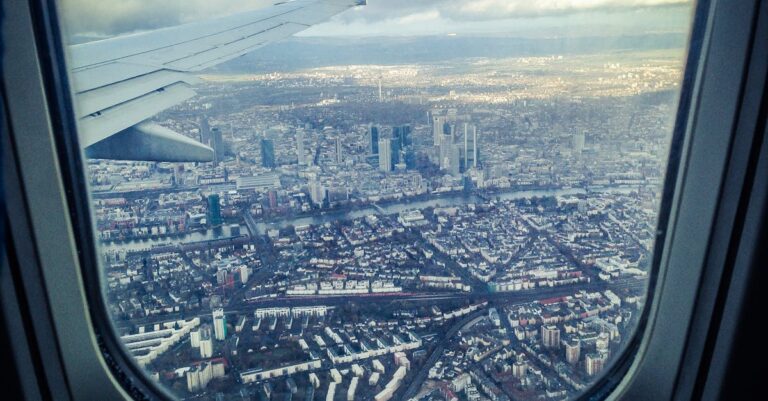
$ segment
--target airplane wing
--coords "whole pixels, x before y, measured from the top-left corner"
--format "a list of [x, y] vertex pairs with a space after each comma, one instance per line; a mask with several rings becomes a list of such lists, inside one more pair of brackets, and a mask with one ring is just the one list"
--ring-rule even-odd
[[181, 134], [147, 121], [150, 117], [195, 95], [192, 85], [198, 81], [194, 73], [243, 55], [274, 41], [290, 36], [351, 7], [365, 4], [365, 0], [294, 0], [275, 4], [268, 8], [204, 21], [75, 45], [69, 47], [71, 75], [81, 145], [86, 149], [86, 156], [94, 158], [159, 161], [213, 161], [213, 152], [211, 148]]

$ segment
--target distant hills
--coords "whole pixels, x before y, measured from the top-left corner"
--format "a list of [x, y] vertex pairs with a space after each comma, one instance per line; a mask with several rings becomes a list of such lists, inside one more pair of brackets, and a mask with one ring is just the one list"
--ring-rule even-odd
[[631, 36], [595, 36], [549, 38], [486, 37], [474, 36], [438, 36], [342, 38], [295, 37], [264, 47], [212, 70], [221, 73], [253, 73], [277, 71], [288, 71], [328, 66], [343, 65], [430, 63], [477, 57], [490, 57], [494, 58], [532, 56], [591, 54], [609, 51], [669, 49], [685, 47], [686, 35], [679, 33], [660, 33]]

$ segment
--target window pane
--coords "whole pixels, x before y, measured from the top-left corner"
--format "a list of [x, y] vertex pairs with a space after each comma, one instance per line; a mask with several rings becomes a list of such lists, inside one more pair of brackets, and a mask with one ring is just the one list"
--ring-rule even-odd
[[60, 1], [81, 143], [84, 149], [107, 308], [128, 353], [160, 385], [182, 399], [471, 400], [571, 399], [589, 389], [608, 369], [634, 335], [646, 299], [661, 193], [686, 50], [692, 4], [679, 0], [551, 1], [390, 0], [352, 7], [359, 1], [298, 0], [284, 3], [214, 0], [177, 2], [64, 0]]

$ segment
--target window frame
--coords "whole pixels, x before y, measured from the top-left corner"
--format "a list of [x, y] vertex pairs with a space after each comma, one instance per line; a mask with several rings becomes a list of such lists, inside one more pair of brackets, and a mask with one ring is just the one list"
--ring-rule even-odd
[[[671, 151], [678, 154], [669, 164], [665, 187], [660, 222], [668, 228], [659, 233], [654, 258], [656, 272], [640, 327], [629, 347], [606, 374], [581, 398], [634, 399], [690, 399], [699, 385], [699, 363], [705, 356], [717, 295], [734, 243], [749, 158], [740, 151], [751, 142], [759, 112], [753, 107], [756, 89], [749, 85], [764, 77], [764, 62], [753, 56], [757, 27], [766, 25], [765, 6], [756, 1], [725, 2], [721, 0], [698, 1], [693, 35]], [[41, 349], [43, 379], [56, 399], [172, 399], [171, 395], [150, 380], [128, 356], [114, 330], [101, 295], [96, 248], [91, 223], [90, 203], [82, 171], [83, 161], [77, 138], [54, 1], [46, 0], [3, 2], [6, 15], [2, 28], [11, 57], [3, 57], [3, 77], [9, 128], [4, 170], [7, 186], [19, 195], [7, 198], [10, 235], [24, 288], [38, 288], [44, 296], [27, 290], [23, 296], [42, 323], [32, 326], [30, 339]]]

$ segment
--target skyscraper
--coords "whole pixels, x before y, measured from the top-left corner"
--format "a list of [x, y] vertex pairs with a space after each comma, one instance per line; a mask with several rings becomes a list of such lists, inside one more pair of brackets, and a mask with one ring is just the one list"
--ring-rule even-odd
[[468, 143], [469, 145], [468, 136], [468, 123], [464, 123], [464, 131], [463, 135], [464, 139], [463, 158], [463, 164], [464, 170], [465, 170], [469, 168], [469, 156]]
[[223, 309], [219, 308], [214, 310], [212, 315], [213, 317], [213, 322], [215, 337], [215, 339], [221, 341], [225, 340], [226, 336], [226, 320]]
[[400, 147], [402, 148], [411, 145], [411, 141], [410, 137], [411, 131], [411, 126], [406, 124], [401, 126], [393, 126], [393, 138], [398, 138], [400, 141]]
[[411, 169], [416, 168], [416, 155], [413, 149], [411, 148], [406, 148], [402, 154], [403, 159], [402, 162], [406, 164], [406, 169]]
[[210, 127], [206, 116], [202, 116], [199, 121], [200, 141], [202, 143], [205, 145], [210, 145]]
[[474, 168], [478, 168], [479, 164], [480, 156], [479, 146], [478, 142], [477, 127], [473, 125], [472, 127], [473, 137], [473, 146], [472, 167]]
[[208, 209], [208, 217], [207, 215], [209, 225], [214, 226], [218, 226], [222, 224], [222, 220], [220, 206], [220, 198], [218, 194], [212, 194], [207, 197]]
[[393, 167], [400, 162], [400, 152], [402, 148], [402, 144], [400, 136], [393, 136], [393, 137], [390, 141], [390, 149], [391, 163]]
[[340, 137], [337, 137], [335, 141], [336, 159], [336, 163], [338, 164], [342, 164], [343, 162], [343, 151], [342, 142]]
[[433, 138], [433, 146], [439, 146], [442, 139], [443, 132], [443, 128], [445, 123], [445, 117], [441, 116], [434, 116], [434, 114], [432, 118]]
[[308, 187], [310, 198], [315, 205], [321, 205], [325, 199], [326, 193], [324, 186], [314, 179], [309, 182]]
[[301, 130], [297, 130], [296, 135], [296, 149], [298, 164], [303, 165], [305, 164], [304, 137], [304, 132]]
[[460, 147], [456, 144], [450, 144], [448, 152], [449, 159], [447, 169], [450, 174], [454, 176], [460, 175], [462, 171], [461, 168], [461, 151]]
[[217, 166], [222, 161], [224, 154], [224, 147], [222, 134], [220, 128], [214, 127], [211, 131], [211, 146], [214, 151], [214, 165]]
[[465, 123], [464, 126], [464, 152], [463, 156], [464, 166], [464, 170], [478, 167], [478, 156], [477, 131], [476, 126]]
[[443, 135], [449, 135], [453, 141], [454, 137], [455, 139], [455, 125], [450, 123], [447, 121], [445, 121], [442, 127], [442, 131]]
[[275, 154], [274, 145], [273, 141], [268, 139], [261, 139], [260, 145], [261, 149], [262, 166], [268, 168], [275, 168], [276, 166]]
[[441, 138], [439, 142], [439, 165], [441, 170], [447, 170], [450, 168], [450, 164], [452, 156], [452, 151], [453, 145], [450, 134], [441, 134]]
[[371, 124], [369, 127], [369, 154], [379, 154], [379, 132], [378, 127]]
[[382, 138], [378, 140], [379, 160], [379, 169], [382, 171], [392, 171], [393, 164], [392, 161], [392, 149], [391, 140], [387, 138]]

